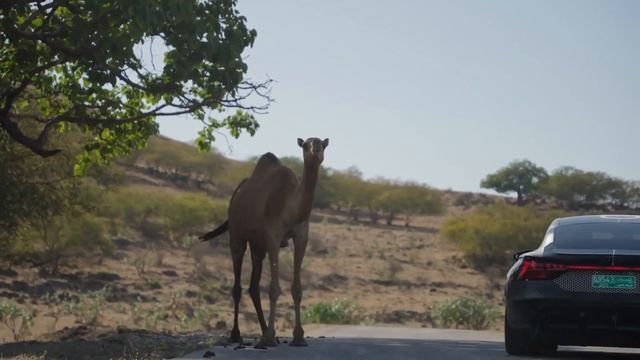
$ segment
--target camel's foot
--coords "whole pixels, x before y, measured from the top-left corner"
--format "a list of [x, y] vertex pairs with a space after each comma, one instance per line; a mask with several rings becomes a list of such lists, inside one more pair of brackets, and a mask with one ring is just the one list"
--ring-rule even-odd
[[309, 346], [304, 338], [304, 332], [301, 326], [299, 326], [294, 329], [293, 334], [293, 340], [288, 344], [291, 346], [302, 347]]
[[240, 337], [240, 332], [238, 328], [236, 327], [234, 327], [228, 340], [229, 343], [238, 343], [242, 345], [243, 344], [243, 340], [241, 336]]
[[294, 338], [289, 344], [289, 346], [298, 347], [307, 347], [308, 345], [308, 344], [304, 338]]
[[267, 329], [263, 334], [263, 335], [259, 341], [256, 345], [255, 348], [275, 347], [279, 346], [278, 345], [275, 335], [275, 331], [272, 329]]

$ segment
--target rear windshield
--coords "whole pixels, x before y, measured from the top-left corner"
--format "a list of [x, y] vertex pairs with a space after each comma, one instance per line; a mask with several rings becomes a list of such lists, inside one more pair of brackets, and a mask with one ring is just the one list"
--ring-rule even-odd
[[554, 243], [557, 248], [574, 249], [617, 249], [640, 250], [640, 223], [593, 223], [589, 224], [580, 224], [560, 226], [554, 230]]

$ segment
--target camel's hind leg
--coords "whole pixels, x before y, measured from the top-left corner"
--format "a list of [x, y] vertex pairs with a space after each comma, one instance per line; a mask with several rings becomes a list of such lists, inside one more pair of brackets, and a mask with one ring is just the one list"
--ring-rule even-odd
[[261, 303], [260, 292], [260, 282], [262, 271], [263, 261], [267, 252], [263, 250], [252, 247], [251, 246], [252, 270], [249, 292], [255, 308], [259, 323], [260, 323], [262, 333], [265, 334], [267, 327]]
[[290, 343], [290, 346], [307, 346], [307, 342], [304, 338], [304, 332], [301, 324], [300, 315], [300, 308], [302, 297], [301, 274], [301, 267], [305, 253], [308, 240], [308, 235], [309, 227], [308, 222], [303, 223], [294, 238], [294, 271], [291, 292], [294, 303], [295, 313], [295, 325], [293, 333], [293, 339]]
[[240, 334], [238, 323], [239, 307], [242, 292], [241, 283], [241, 275], [243, 258], [246, 251], [246, 241], [240, 241], [236, 238], [230, 237], [231, 256], [232, 256], [234, 275], [234, 284], [232, 290], [232, 294], [234, 302], [234, 324], [229, 341], [234, 342], [242, 343], [242, 338]]
[[270, 304], [270, 309], [268, 325], [266, 330], [263, 334], [262, 338], [257, 347], [272, 346], [277, 346], [277, 342], [275, 336], [275, 317], [277, 300], [281, 292], [279, 284], [279, 277], [278, 258], [280, 241], [275, 242], [269, 242], [268, 257], [270, 265], [270, 274], [271, 280], [269, 296]]

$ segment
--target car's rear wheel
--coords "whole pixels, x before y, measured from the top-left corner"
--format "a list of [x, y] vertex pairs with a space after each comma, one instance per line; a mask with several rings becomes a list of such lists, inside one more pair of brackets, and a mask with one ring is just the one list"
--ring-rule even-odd
[[[513, 355], [544, 355], [554, 353], [557, 349], [557, 344], [547, 339], [537, 339], [533, 337], [529, 329], [518, 329], [510, 326], [506, 314], [505, 317], [504, 325], [505, 345], [505, 349], [508, 354]], [[507, 314], [509, 311], [508, 306], [507, 308]]]

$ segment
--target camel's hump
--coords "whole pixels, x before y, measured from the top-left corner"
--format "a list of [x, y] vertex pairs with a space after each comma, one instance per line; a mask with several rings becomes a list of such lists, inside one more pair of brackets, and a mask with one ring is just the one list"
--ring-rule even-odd
[[263, 154], [259, 159], [254, 170], [254, 173], [260, 172], [264, 170], [273, 168], [275, 166], [280, 166], [280, 161], [277, 156], [270, 152], [266, 152], [268, 153]]
[[267, 152], [260, 157], [258, 161], [258, 164], [262, 163], [269, 164], [277, 165], [281, 164], [277, 156], [270, 152]]

